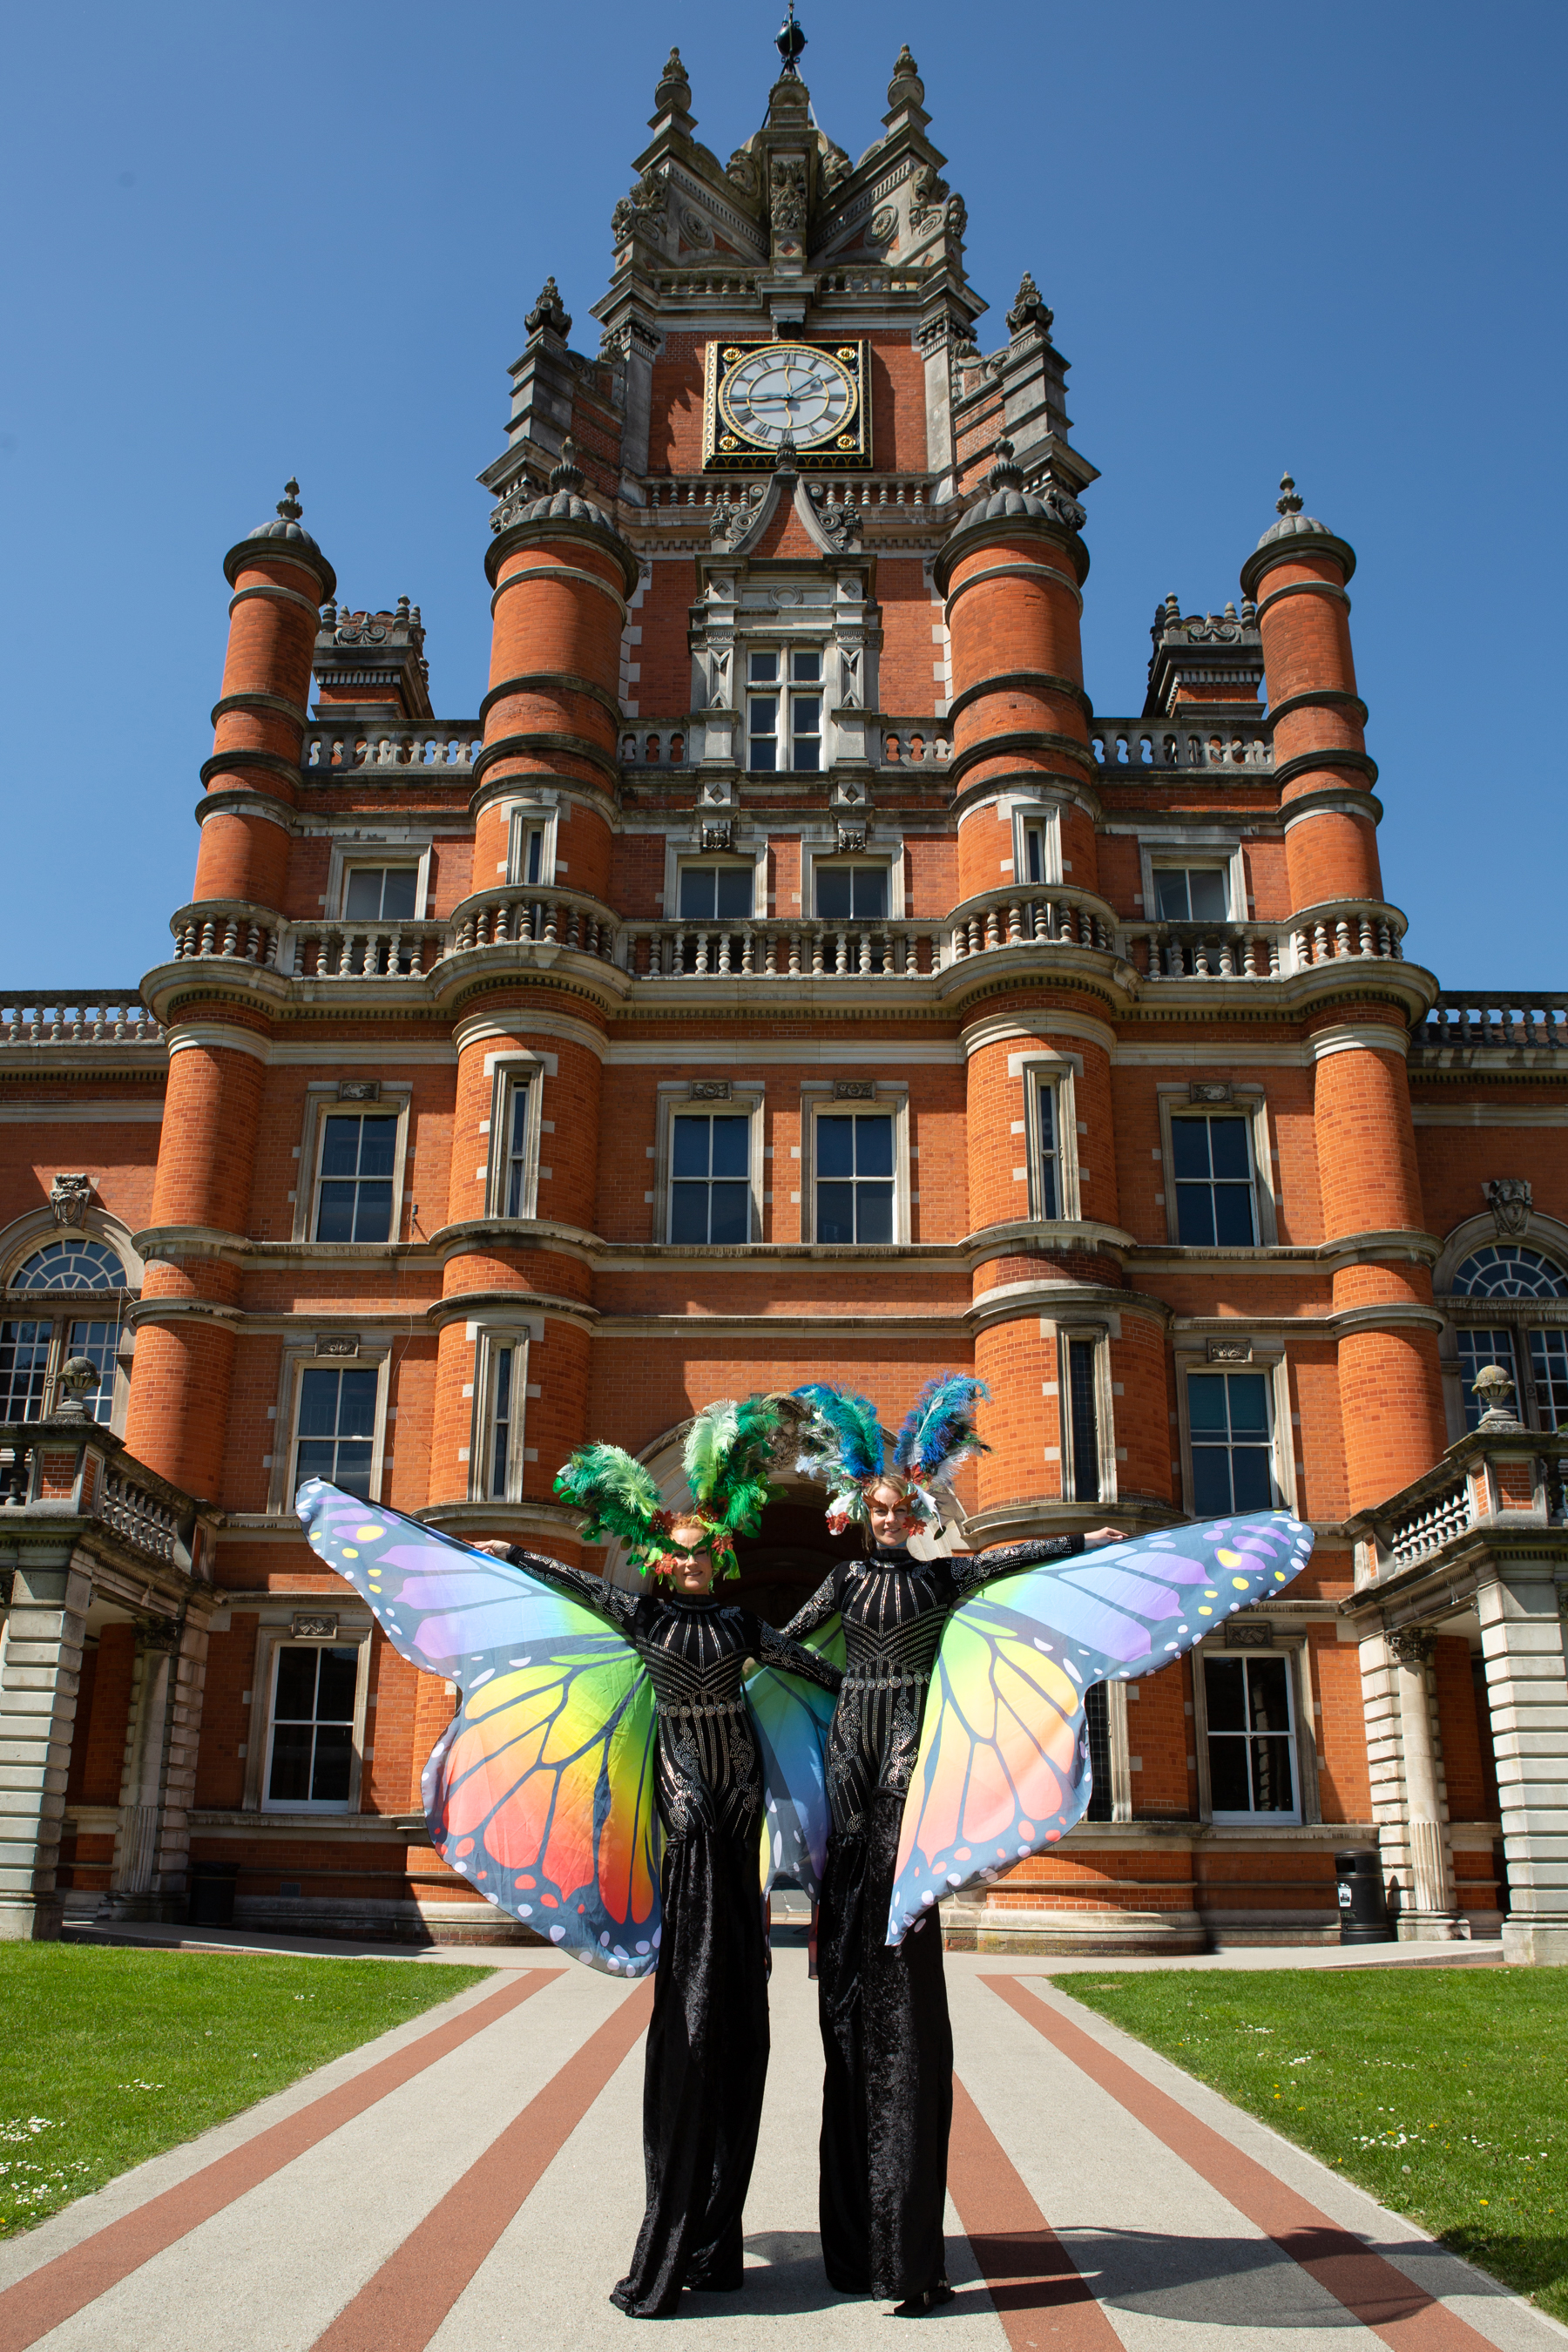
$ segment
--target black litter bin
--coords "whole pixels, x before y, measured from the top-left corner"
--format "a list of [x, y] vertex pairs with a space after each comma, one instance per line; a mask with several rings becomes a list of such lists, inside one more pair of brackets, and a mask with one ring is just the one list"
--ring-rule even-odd
[[1341, 1944], [1377, 1943], [1396, 1940], [1396, 1930], [1388, 1916], [1380, 1853], [1375, 1850], [1347, 1850], [1335, 1854]]
[[198, 1860], [192, 1863], [189, 1898], [189, 1925], [227, 1927], [233, 1926], [239, 1864]]

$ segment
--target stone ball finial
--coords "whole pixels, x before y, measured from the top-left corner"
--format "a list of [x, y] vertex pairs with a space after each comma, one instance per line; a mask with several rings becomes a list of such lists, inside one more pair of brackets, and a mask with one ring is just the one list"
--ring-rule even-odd
[[888, 92], [889, 110], [894, 110], [911, 105], [919, 107], [923, 104], [925, 91], [917, 63], [907, 43], [901, 47], [894, 67]]
[[1508, 1371], [1500, 1365], [1494, 1363], [1483, 1367], [1477, 1374], [1472, 1385], [1472, 1392], [1481, 1399], [1484, 1409], [1479, 1424], [1480, 1428], [1518, 1428], [1521, 1425], [1508, 1406], [1515, 1385]]
[[689, 111], [691, 95], [690, 83], [677, 46], [672, 47], [656, 86], [655, 103], [659, 112]]
[[1283, 516], [1300, 514], [1303, 507], [1303, 499], [1296, 491], [1294, 479], [1286, 472], [1280, 478], [1281, 496], [1276, 501], [1277, 511]]
[[285, 484], [284, 496], [277, 504], [277, 513], [288, 522], [298, 521], [302, 513], [302, 508], [299, 501], [300, 483], [291, 476]]
[[87, 1398], [96, 1391], [100, 1381], [99, 1368], [89, 1357], [78, 1355], [68, 1359], [60, 1370], [58, 1384], [58, 1394], [54, 1417], [58, 1419], [88, 1420]]

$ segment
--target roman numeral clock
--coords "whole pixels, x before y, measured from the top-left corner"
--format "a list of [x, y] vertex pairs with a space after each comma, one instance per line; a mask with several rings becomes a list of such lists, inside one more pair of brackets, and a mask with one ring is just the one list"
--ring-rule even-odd
[[741, 344], [710, 342], [706, 355], [704, 470], [753, 470], [774, 460], [787, 434], [801, 460], [814, 469], [863, 467], [871, 462], [871, 438], [867, 346], [862, 341], [821, 346], [783, 341]]

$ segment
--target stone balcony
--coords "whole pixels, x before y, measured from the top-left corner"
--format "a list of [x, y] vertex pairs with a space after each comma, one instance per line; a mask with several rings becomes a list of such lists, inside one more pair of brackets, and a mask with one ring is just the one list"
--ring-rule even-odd
[[1568, 1433], [1532, 1432], [1494, 1409], [1417, 1481], [1348, 1522], [1358, 1546], [1354, 1592], [1341, 1605], [1348, 1636], [1360, 1641], [1373, 1801], [1385, 1865], [1402, 1884], [1401, 1933], [1420, 1939], [1460, 1934], [1431, 1659], [1439, 1635], [1462, 1635], [1479, 1652], [1484, 1667], [1511, 1910], [1502, 1927], [1505, 1955], [1513, 1960], [1568, 1962]]

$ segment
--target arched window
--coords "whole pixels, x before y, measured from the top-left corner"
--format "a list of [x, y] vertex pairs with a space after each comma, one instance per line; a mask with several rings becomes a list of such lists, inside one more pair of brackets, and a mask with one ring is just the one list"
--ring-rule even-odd
[[22, 1263], [11, 1276], [10, 1288], [32, 1291], [50, 1291], [85, 1289], [125, 1289], [126, 1280], [123, 1265], [110, 1244], [77, 1234], [48, 1242]]
[[74, 1231], [44, 1243], [12, 1270], [5, 1285], [10, 1294], [106, 1293], [98, 1313], [37, 1311], [0, 1318], [0, 1423], [35, 1421], [53, 1408], [61, 1366], [72, 1357], [85, 1357], [98, 1369], [98, 1386], [87, 1398], [88, 1411], [100, 1423], [109, 1423], [113, 1411], [117, 1358], [128, 1285], [125, 1265], [110, 1244]]
[[1514, 1409], [1527, 1423], [1549, 1430], [1568, 1427], [1568, 1322], [1547, 1322], [1530, 1313], [1525, 1303], [1568, 1300], [1568, 1273], [1535, 1247], [1501, 1241], [1472, 1250], [1455, 1270], [1450, 1287], [1454, 1297], [1489, 1302], [1493, 1309], [1486, 1321], [1454, 1318], [1466, 1428], [1475, 1428], [1483, 1409], [1472, 1388], [1476, 1375], [1486, 1365], [1499, 1363], [1515, 1384]]
[[1456, 1294], [1487, 1297], [1531, 1298], [1568, 1297], [1568, 1279], [1558, 1266], [1534, 1249], [1511, 1243], [1484, 1246], [1468, 1255], [1456, 1270], [1451, 1286]]

